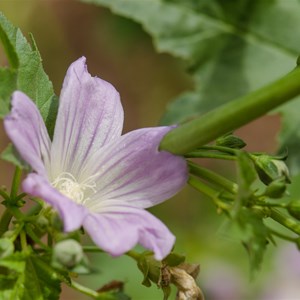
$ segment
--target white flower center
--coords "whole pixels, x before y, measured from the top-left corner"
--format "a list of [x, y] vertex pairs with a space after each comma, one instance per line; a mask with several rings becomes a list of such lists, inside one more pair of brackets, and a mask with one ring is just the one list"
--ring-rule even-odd
[[92, 176], [88, 178], [82, 182], [78, 182], [74, 176], [70, 173], [66, 172], [62, 172], [52, 183], [52, 185], [63, 194], [74, 201], [79, 204], [84, 204], [89, 198], [90, 197], [86, 197], [86, 190], [91, 190], [94, 194], [96, 191], [96, 184], [94, 180], [92, 179], [96, 176]]

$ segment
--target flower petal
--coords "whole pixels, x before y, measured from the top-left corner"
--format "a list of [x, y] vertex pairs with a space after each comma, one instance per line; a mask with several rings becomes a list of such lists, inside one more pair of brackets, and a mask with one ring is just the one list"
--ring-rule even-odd
[[124, 135], [116, 141], [102, 148], [93, 156], [91, 156], [89, 161], [84, 169], [82, 169], [80, 181], [83, 181], [94, 176], [97, 192], [90, 196], [90, 200], [85, 204], [92, 210], [100, 205], [103, 200], [113, 199], [122, 201], [136, 207], [144, 208], [152, 206], [161, 202], [171, 197], [179, 191], [186, 183], [188, 176], [187, 166], [184, 158], [172, 154], [164, 151], [158, 151], [159, 144], [163, 136], [172, 128], [170, 127], [157, 127], [153, 128], [146, 128], [133, 131]]
[[43, 120], [38, 110], [33, 101], [20, 91], [15, 91], [12, 96], [12, 108], [11, 112], [4, 120], [4, 125], [6, 133], [17, 149], [23, 159], [31, 166], [33, 170], [45, 176], [46, 176], [46, 172], [45, 165], [49, 165], [50, 139]]
[[126, 205], [119, 201], [106, 201], [102, 203], [101, 212], [89, 214], [84, 221], [84, 227], [96, 244], [101, 248], [114, 256], [118, 256], [130, 250], [138, 243], [148, 249], [153, 251], [157, 260], [161, 260], [169, 254], [175, 242], [175, 237], [162, 222], [148, 212], [142, 209], [136, 208]]
[[51, 157], [55, 158], [52, 167], [53, 179], [62, 172], [69, 172], [76, 177], [85, 161], [87, 157], [91, 155], [105, 144], [115, 139], [120, 137], [123, 125], [123, 109], [120, 100], [119, 94], [111, 84], [98, 78], [93, 77], [89, 74], [85, 63], [86, 59], [83, 57], [73, 63], [69, 68], [66, 75], [60, 97], [59, 109], [55, 129]]
[[41, 198], [56, 209], [59, 213], [63, 221], [64, 225], [64, 230], [67, 232], [73, 231], [81, 227], [83, 220], [87, 214], [87, 211], [85, 207], [77, 204], [68, 198], [52, 187], [48, 181], [43, 177], [34, 173], [30, 173], [23, 182], [22, 186], [24, 191], [29, 194], [33, 196]]

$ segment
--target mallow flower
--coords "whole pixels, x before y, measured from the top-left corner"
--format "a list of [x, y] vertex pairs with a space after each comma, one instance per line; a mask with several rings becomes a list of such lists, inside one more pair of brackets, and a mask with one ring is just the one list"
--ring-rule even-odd
[[166, 200], [178, 192], [187, 182], [187, 166], [183, 158], [158, 149], [161, 139], [173, 127], [158, 127], [138, 129], [122, 135], [123, 121], [123, 110], [118, 93], [111, 84], [89, 74], [85, 63], [86, 59], [82, 57], [70, 65], [65, 78], [60, 96], [58, 113], [53, 138], [51, 142], [42, 118], [34, 102], [20, 91], [13, 92], [11, 113], [5, 118], [4, 125], [7, 134], [23, 159], [31, 166], [32, 172], [28, 174], [22, 184], [23, 190], [30, 195], [41, 198], [55, 209], [60, 215], [66, 232], [74, 231], [82, 226], [98, 246], [114, 256], [122, 255], [138, 243], [154, 252], [156, 260], [163, 259], [172, 249], [175, 238], [163, 223], [144, 209]]

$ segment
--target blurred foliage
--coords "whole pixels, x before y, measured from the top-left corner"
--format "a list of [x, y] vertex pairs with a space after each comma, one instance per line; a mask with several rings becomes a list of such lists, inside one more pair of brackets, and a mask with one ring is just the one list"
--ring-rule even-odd
[[[300, 52], [300, 40], [294, 37], [300, 34], [300, 3], [296, 0], [283, 1], [279, 0], [266, 1], [240, 0], [232, 0], [228, 1], [216, 0], [207, 1], [203, 0], [196, 1], [190, 0], [162, 0], [150, 1], [128, 0], [125, 5], [123, 0], [81, 0], [84, 2], [93, 3], [108, 7], [115, 13], [124, 16], [142, 24], [144, 28], [152, 37], [158, 51], [167, 52], [188, 61], [189, 72], [193, 73], [195, 81], [195, 91], [185, 93], [178, 97], [170, 106], [162, 121], [165, 125], [184, 121], [196, 115], [204, 113], [224, 103], [258, 88], [285, 74], [296, 66], [296, 59]], [[293, 173], [299, 172], [300, 159], [296, 152], [300, 141], [299, 130], [299, 118], [297, 114], [299, 101], [287, 105], [279, 110], [283, 115], [283, 126], [280, 138], [281, 146], [289, 148], [289, 165]]]

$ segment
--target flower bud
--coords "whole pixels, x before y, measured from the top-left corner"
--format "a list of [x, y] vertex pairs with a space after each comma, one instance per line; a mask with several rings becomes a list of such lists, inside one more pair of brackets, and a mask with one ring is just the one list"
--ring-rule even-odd
[[77, 241], [70, 239], [66, 240], [63, 240], [56, 244], [53, 251], [52, 262], [54, 266], [59, 267], [63, 266], [68, 268], [71, 269], [81, 262], [84, 256], [84, 254], [81, 246]]
[[285, 192], [287, 187], [285, 181], [284, 183], [284, 179], [281, 178], [273, 181], [268, 185], [265, 191], [264, 195], [271, 198], [275, 199], [280, 198], [284, 195]]
[[299, 220], [300, 220], [300, 201], [298, 200], [294, 200], [292, 201], [288, 204], [288, 205], [287, 209], [290, 215]]
[[280, 178], [283, 178], [286, 183], [290, 183], [289, 173], [288, 169], [286, 165], [282, 160], [274, 159], [271, 157], [267, 155], [263, 155], [255, 156], [253, 155], [251, 156], [254, 162], [256, 170], [261, 181], [267, 185], [269, 185], [271, 182]]
[[227, 147], [236, 149], [240, 149], [245, 147], [246, 145], [246, 143], [240, 138], [234, 135], [230, 134], [223, 136], [217, 139], [216, 141], [216, 145], [219, 146]]

